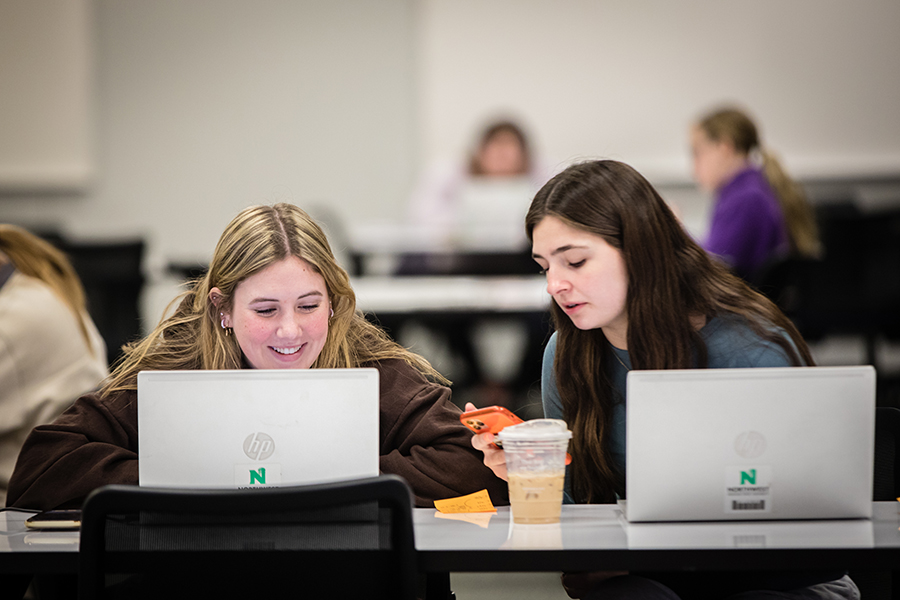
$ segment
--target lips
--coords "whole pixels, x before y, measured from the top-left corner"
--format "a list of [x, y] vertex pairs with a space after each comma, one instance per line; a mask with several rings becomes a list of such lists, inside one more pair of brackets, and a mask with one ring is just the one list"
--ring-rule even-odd
[[559, 306], [568, 314], [575, 312], [581, 307], [585, 305], [585, 303], [571, 302], [558, 302]]

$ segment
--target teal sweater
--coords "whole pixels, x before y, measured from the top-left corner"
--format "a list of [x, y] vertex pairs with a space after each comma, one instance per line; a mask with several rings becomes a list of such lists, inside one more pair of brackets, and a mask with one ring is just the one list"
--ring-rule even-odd
[[[791, 367], [790, 359], [779, 345], [762, 339], [752, 331], [744, 318], [733, 315], [712, 318], [699, 332], [707, 347], [709, 368]], [[626, 375], [632, 367], [628, 351], [612, 347], [613, 352], [622, 361], [611, 361], [609, 368], [615, 394], [612, 417], [612, 427], [608, 441], [610, 451], [617, 467], [621, 472], [625, 473], [625, 434], [626, 412], [625, 405]], [[555, 332], [551, 337], [544, 351], [542, 373], [542, 401], [545, 418], [564, 419], [562, 404], [557, 387], [554, 369], [557, 337]], [[566, 502], [572, 502], [570, 483], [567, 476], [566, 489]], [[786, 337], [787, 333], [779, 328], [774, 329]]]

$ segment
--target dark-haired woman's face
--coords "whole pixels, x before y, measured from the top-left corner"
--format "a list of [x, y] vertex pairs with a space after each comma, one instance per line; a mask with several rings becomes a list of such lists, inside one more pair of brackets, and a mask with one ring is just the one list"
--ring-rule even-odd
[[628, 278], [624, 260], [620, 251], [600, 236], [575, 228], [552, 216], [546, 216], [533, 230], [533, 257], [546, 273], [548, 292], [577, 328], [584, 330], [601, 328], [609, 341], [620, 348], [626, 348], [628, 322], [626, 308]]

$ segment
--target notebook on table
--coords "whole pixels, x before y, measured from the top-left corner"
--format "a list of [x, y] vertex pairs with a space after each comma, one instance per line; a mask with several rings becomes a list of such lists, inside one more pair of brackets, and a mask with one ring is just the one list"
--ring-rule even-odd
[[621, 502], [627, 521], [689, 521], [793, 519], [871, 518], [873, 475], [875, 406], [875, 370], [871, 367], [827, 367], [634, 371], [627, 374], [626, 462], [626, 499]]
[[145, 371], [138, 374], [139, 482], [141, 486], [191, 488], [238, 488], [321, 483], [379, 475], [379, 382], [377, 369], [346, 369], [182, 371]]

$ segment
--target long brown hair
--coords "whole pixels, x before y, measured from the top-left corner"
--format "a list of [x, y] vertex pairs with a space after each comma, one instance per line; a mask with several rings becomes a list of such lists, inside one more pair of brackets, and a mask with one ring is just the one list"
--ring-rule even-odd
[[[536, 195], [526, 216], [526, 230], [531, 239], [535, 228], [546, 216], [554, 216], [571, 226], [599, 236], [622, 253], [628, 275], [626, 306], [628, 318], [627, 345], [633, 369], [680, 369], [707, 366], [707, 347], [690, 319], [699, 315], [709, 319], [722, 314], [741, 315], [758, 336], [781, 346], [794, 365], [813, 364], [812, 356], [796, 328], [774, 304], [714, 261], [691, 238], [656, 191], [638, 172], [623, 163], [606, 160], [575, 164], [550, 180]], [[573, 490], [579, 502], [612, 502], [616, 490], [621, 491], [622, 476], [612, 463], [607, 442], [611, 423], [613, 388], [607, 372], [614, 355], [601, 329], [581, 331], [554, 302], [551, 311], [557, 337], [554, 370], [566, 420], [573, 432], [572, 454]], [[772, 324], [789, 333], [790, 341], [771, 329]]]
[[90, 337], [87, 323], [89, 318], [86, 307], [85, 292], [75, 270], [65, 254], [47, 242], [22, 228], [7, 224], [0, 224], [0, 252], [6, 255], [20, 273], [38, 279], [48, 286], [54, 294], [72, 313], [75, 318], [83, 339], [91, 354], [95, 356], [95, 350]]
[[[135, 389], [139, 370], [242, 369], [243, 359], [238, 342], [220, 326], [219, 312], [230, 310], [236, 288], [244, 280], [271, 265], [290, 256], [306, 260], [324, 279], [333, 311], [325, 344], [311, 368], [349, 368], [393, 358], [402, 359], [436, 382], [448, 383], [425, 359], [396, 344], [379, 328], [369, 323], [356, 307], [356, 299], [345, 270], [338, 265], [322, 229], [302, 210], [292, 204], [280, 203], [273, 206], [255, 206], [245, 209], [233, 219], [221, 236], [206, 274], [195, 282], [189, 290], [173, 301], [178, 306], [171, 316], [163, 319], [146, 338], [125, 348], [125, 354], [102, 392], [108, 394], [114, 391]], [[215, 287], [222, 293], [217, 307], [210, 299], [209, 293]]]
[[735, 108], [723, 108], [710, 113], [699, 121], [698, 126], [713, 142], [725, 141], [731, 144], [737, 152], [747, 156], [758, 151], [762, 159], [763, 173], [779, 201], [788, 231], [792, 254], [804, 257], [818, 257], [822, 250], [817, 225], [811, 207], [801, 186], [790, 178], [773, 152], [762, 145], [757, 127], [747, 114]]

